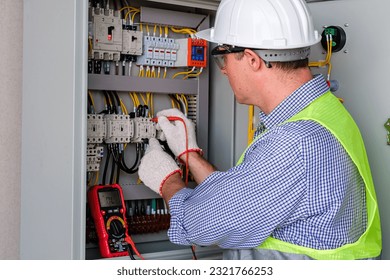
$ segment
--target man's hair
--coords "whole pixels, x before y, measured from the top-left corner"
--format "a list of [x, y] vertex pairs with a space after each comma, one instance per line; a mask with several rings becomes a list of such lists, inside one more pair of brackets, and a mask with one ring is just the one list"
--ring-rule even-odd
[[[307, 57], [306, 59], [293, 61], [283, 62], [269, 62], [270, 66], [271, 64], [274, 68], [286, 71], [290, 71], [302, 68], [307, 68], [309, 64], [309, 60]], [[235, 57], [239, 60], [241, 60], [243, 58], [244, 54], [243, 52], [238, 52], [240, 53], [235, 53]]]
[[271, 62], [272, 67], [286, 71], [297, 70], [295, 69], [303, 68], [307, 68], [309, 63], [309, 59], [307, 57], [306, 59], [293, 61], [285, 62]]

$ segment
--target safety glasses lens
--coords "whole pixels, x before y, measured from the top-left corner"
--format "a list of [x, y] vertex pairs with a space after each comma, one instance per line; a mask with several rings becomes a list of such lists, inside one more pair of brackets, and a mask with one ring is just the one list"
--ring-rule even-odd
[[220, 69], [223, 70], [225, 68], [226, 64], [226, 56], [225, 54], [221, 54], [219, 55], [213, 55], [214, 60]]
[[218, 45], [211, 51], [211, 55], [215, 58], [214, 59], [221, 70], [222, 70], [225, 68], [226, 64], [226, 55], [231, 53], [235, 53], [242, 52], [246, 49], [240, 47], [236, 47], [229, 45]]

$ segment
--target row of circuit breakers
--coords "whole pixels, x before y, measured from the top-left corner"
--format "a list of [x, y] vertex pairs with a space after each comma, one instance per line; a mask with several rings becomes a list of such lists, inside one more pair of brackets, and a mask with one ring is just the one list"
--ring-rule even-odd
[[141, 31], [137, 25], [131, 25], [125, 19], [121, 19], [120, 13], [111, 9], [104, 9], [97, 7], [90, 7], [90, 17], [89, 36], [92, 40], [91, 44], [92, 50], [89, 55], [89, 59], [98, 60], [120, 62], [131, 61], [144, 66], [177, 67], [206, 67], [206, 52], [207, 42], [203, 40], [194, 38], [174, 38], [166, 36], [152, 36]]
[[[103, 115], [97, 114], [88, 114], [87, 119], [87, 143], [90, 144], [102, 144], [100, 143], [113, 144], [144, 143], [146, 139], [155, 138], [161, 139], [163, 137], [161, 130], [156, 130], [156, 123], [151, 120], [151, 118], [143, 117], [135, 117], [132, 112], [130, 115], [108, 114]], [[87, 152], [87, 171], [98, 171], [103, 153], [103, 147], [101, 146], [88, 145]]]

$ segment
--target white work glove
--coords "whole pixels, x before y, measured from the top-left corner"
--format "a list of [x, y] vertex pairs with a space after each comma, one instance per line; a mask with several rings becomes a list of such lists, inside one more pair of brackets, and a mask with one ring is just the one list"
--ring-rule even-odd
[[[176, 109], [169, 109], [161, 111], [157, 113], [159, 127], [161, 128], [164, 134], [167, 141], [169, 147], [175, 156], [182, 160], [182, 155], [191, 152], [197, 152], [201, 154], [202, 150], [198, 147], [196, 139], [195, 127], [192, 121], [185, 117], [183, 113], [179, 110], [175, 108]], [[167, 117], [174, 117], [182, 119], [186, 123], [186, 128], [183, 123], [183, 122], [179, 120], [169, 121]], [[186, 141], [188, 138], [188, 148], [186, 145]]]
[[165, 152], [163, 150], [159, 142], [154, 137], [149, 140], [149, 145], [146, 151], [144, 156], [142, 157], [138, 172], [139, 177], [144, 184], [152, 190], [161, 195], [162, 195], [161, 190], [162, 186], [168, 178], [172, 175], [176, 173], [181, 173], [181, 170], [176, 163], [174, 159]]

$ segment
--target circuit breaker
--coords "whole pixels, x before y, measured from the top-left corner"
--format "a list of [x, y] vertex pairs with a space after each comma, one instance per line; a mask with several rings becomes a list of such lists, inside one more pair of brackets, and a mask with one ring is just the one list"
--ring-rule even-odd
[[125, 55], [133, 55], [137, 56], [142, 55], [143, 51], [143, 32], [137, 31], [138, 30], [133, 30], [123, 29], [123, 37], [122, 35], [123, 41], [122, 49], [121, 53]]
[[92, 58], [96, 59], [109, 60], [113, 60], [118, 61], [120, 58], [120, 53], [122, 50], [122, 22], [118, 12], [111, 9], [104, 9], [99, 7], [91, 8], [91, 17], [93, 33], [92, 48]]

